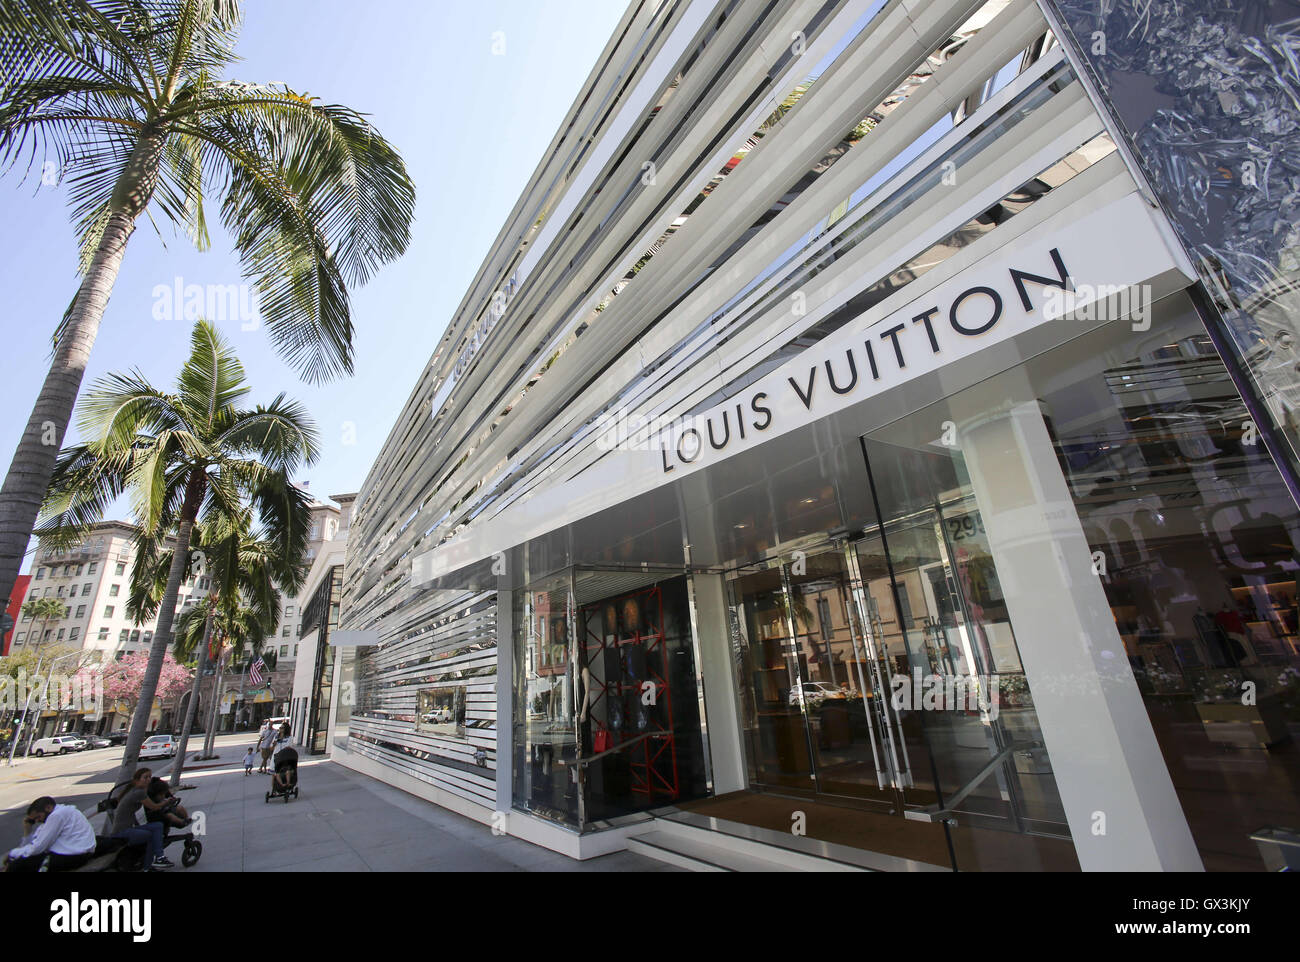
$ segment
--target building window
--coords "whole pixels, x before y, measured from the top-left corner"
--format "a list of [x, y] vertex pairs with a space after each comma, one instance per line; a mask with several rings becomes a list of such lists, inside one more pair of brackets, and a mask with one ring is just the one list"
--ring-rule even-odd
[[293, 655], [296, 659], [296, 657], [298, 653], [298, 644], [294, 644], [293, 647]]
[[118, 562], [115, 567], [115, 576], [123, 576], [125, 573], [125, 562]]
[[50, 597], [52, 591], [51, 587], [47, 586], [44, 593], [44, 597]]
[[97, 570], [98, 564], [97, 562], [91, 562], [88, 567], [87, 574], [91, 575], [95, 574]]
[[69, 640], [74, 641], [78, 640], [80, 635], [80, 626], [70, 628]]
[[36, 574], [36, 580], [42, 580], [45, 576], [45, 567], [39, 567]]
[[294, 608], [293, 605], [285, 605], [285, 616], [289, 617], [293, 615]]
[[86, 583], [83, 587], [82, 591], [82, 595], [86, 596], [90, 594], [94, 583]]
[[110, 585], [109, 597], [117, 597], [120, 589], [120, 585], [116, 584]]
[[150, 645], [152, 642], [154, 633], [150, 630], [144, 632], [143, 639], [144, 645]]
[[86, 609], [86, 605], [79, 605], [76, 610], [75, 618], [80, 618], [84, 617]]
[[84, 564], [79, 564], [76, 566], [75, 575], [78, 576], [82, 576], [84, 569]]
[[286, 645], [281, 645], [279, 648], [279, 657], [287, 657], [288, 646]]
[[125, 652], [121, 650], [116, 651], [114, 656], [114, 660], [119, 662], [123, 659]]
[[25, 640], [26, 632], [18, 632], [15, 639], [16, 643], [21, 643]]
[[108, 618], [113, 617], [114, 611], [114, 606], [105, 606], [103, 617]]
[[101, 627], [98, 631], [98, 641], [105, 641], [108, 639], [109, 627]]
[[284, 626], [282, 630], [282, 637], [288, 637], [290, 633], [290, 629], [289, 626]]
[[129, 636], [129, 631], [126, 629], [121, 629], [119, 635], [119, 644], [126, 644], [128, 640]]
[[53, 633], [52, 630], [46, 629], [42, 638], [46, 642], [50, 641]]
[[65, 635], [65, 629], [59, 628], [57, 634], [57, 640], [63, 640]]
[[140, 640], [140, 632], [138, 629], [131, 631], [130, 636], [130, 643], [134, 645], [138, 644]]

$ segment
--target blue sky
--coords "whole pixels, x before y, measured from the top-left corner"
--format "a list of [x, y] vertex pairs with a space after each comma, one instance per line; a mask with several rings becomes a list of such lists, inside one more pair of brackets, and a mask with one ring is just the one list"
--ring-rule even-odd
[[[374, 125], [401, 150], [417, 189], [416, 217], [409, 252], [353, 294], [356, 357], [354, 377], [315, 387], [306, 384], [275, 354], [263, 330], [245, 331], [237, 319], [221, 325], [246, 367], [256, 402], [283, 391], [305, 403], [321, 427], [323, 457], [297, 479], [319, 496], [357, 490], [479, 265], [625, 9], [620, 0], [477, 0], [473, 3], [378, 0], [362, 5], [333, 0], [277, 0], [249, 3], [233, 80], [288, 83], [294, 89], [368, 113]], [[62, 187], [40, 185], [38, 176], [21, 184], [12, 172], [0, 180], [0, 278], [5, 300], [4, 349], [0, 357], [0, 394], [6, 414], [0, 427], [0, 450], [6, 470], [49, 363], [49, 337], [75, 291], [77, 248]], [[202, 255], [164, 226], [162, 239], [145, 219], [137, 226], [100, 330], [83, 389], [105, 372], [138, 368], [158, 387], [170, 386], [187, 353], [190, 322], [154, 320], [156, 285], [241, 283], [239, 267], [211, 202], [212, 249]], [[494, 33], [504, 33], [504, 54], [493, 53]]]

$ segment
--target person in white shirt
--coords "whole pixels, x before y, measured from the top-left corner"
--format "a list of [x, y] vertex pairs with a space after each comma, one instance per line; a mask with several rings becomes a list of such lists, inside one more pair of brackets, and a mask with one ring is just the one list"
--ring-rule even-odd
[[84, 865], [93, 856], [96, 846], [96, 835], [90, 823], [76, 808], [69, 805], [57, 804], [53, 798], [46, 796], [38, 799], [29, 806], [24, 821], [25, 833], [21, 845], [11, 850], [5, 858], [5, 870], [11, 872], [32, 872], [40, 870], [42, 863], [48, 862], [47, 871], [68, 871]]
[[261, 730], [259, 737], [258, 745], [261, 752], [261, 765], [258, 772], [263, 773], [267, 772], [267, 765], [271, 760], [274, 747], [277, 740], [277, 733], [274, 727], [268, 721]]

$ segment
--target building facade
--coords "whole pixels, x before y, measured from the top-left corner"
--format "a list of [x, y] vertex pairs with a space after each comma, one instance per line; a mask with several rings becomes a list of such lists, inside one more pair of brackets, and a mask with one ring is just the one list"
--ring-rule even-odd
[[[85, 538], [77, 545], [67, 548], [38, 547], [24, 601], [51, 598], [64, 602], [67, 617], [47, 621], [20, 616], [14, 628], [10, 653], [47, 646], [86, 650], [90, 663], [104, 664], [150, 648], [156, 628], [157, 616], [137, 625], [126, 612], [130, 574], [135, 561], [135, 528], [126, 522], [110, 521], [93, 524]], [[76, 715], [51, 711], [42, 717], [41, 737], [52, 733], [56, 720], [64, 731], [101, 733], [127, 725], [130, 714], [128, 706], [107, 704], [102, 711]], [[197, 603], [210, 586], [208, 577], [192, 575], [183, 582], [177, 596], [176, 617]], [[151, 725], [168, 727], [176, 706], [155, 703]]]
[[1284, 392], [1262, 396], [1220, 334], [1225, 319], [1186, 234], [1148, 178], [1141, 139], [1118, 121], [1056, 5], [1020, 0], [796, 0], [768, 5], [689, 0], [631, 4], [478, 273], [356, 499], [338, 625], [376, 642], [353, 652], [355, 695], [339, 760], [519, 836], [581, 858], [625, 847], [686, 864], [729, 858], [923, 870], [1260, 869], [1284, 825], [1299, 825], [1300, 511], [1278, 428]]
[[313, 562], [299, 597], [303, 599], [297, 640], [300, 656], [295, 664], [290, 715], [294, 740], [314, 755], [331, 752], [336, 728], [335, 717], [342, 706], [345, 720], [352, 690], [344, 690], [344, 680], [340, 677], [346, 660], [332, 643], [332, 636], [338, 625], [343, 572], [353, 504], [356, 494], [351, 493], [330, 496], [340, 507], [321, 532], [327, 537], [318, 545], [314, 545]]
[[0, 643], [0, 655], [8, 655], [10, 647], [15, 635], [14, 627], [22, 618], [21, 609], [27, 598], [31, 575], [18, 575], [15, 581], [5, 612], [7, 618]]

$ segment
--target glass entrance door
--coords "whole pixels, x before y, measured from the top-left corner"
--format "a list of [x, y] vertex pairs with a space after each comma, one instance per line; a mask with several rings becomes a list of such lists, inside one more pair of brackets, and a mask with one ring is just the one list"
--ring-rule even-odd
[[[892, 702], [915, 783], [908, 801], [932, 798], [927, 808], [948, 814], [960, 828], [954, 847], [958, 864], [990, 864], [976, 849], [1006, 849], [1006, 835], [1069, 838], [1064, 813], [1019, 654], [1015, 633], [961, 451], [923, 444], [905, 445], [867, 438], [862, 443], [878, 513], [877, 533], [856, 544], [873, 625], [894, 683]], [[989, 843], [979, 830], [999, 829], [1002, 843]]]
[[740, 640], [746, 734], [752, 783], [761, 787], [810, 792], [856, 800], [887, 813], [901, 813], [908, 779], [906, 761], [888, 712], [888, 688], [883, 679], [879, 653], [864, 632], [865, 614], [855, 583], [858, 577], [854, 554], [839, 543], [808, 552], [792, 552], [789, 560], [778, 560], [765, 567], [740, 573], [731, 583], [733, 626]]

